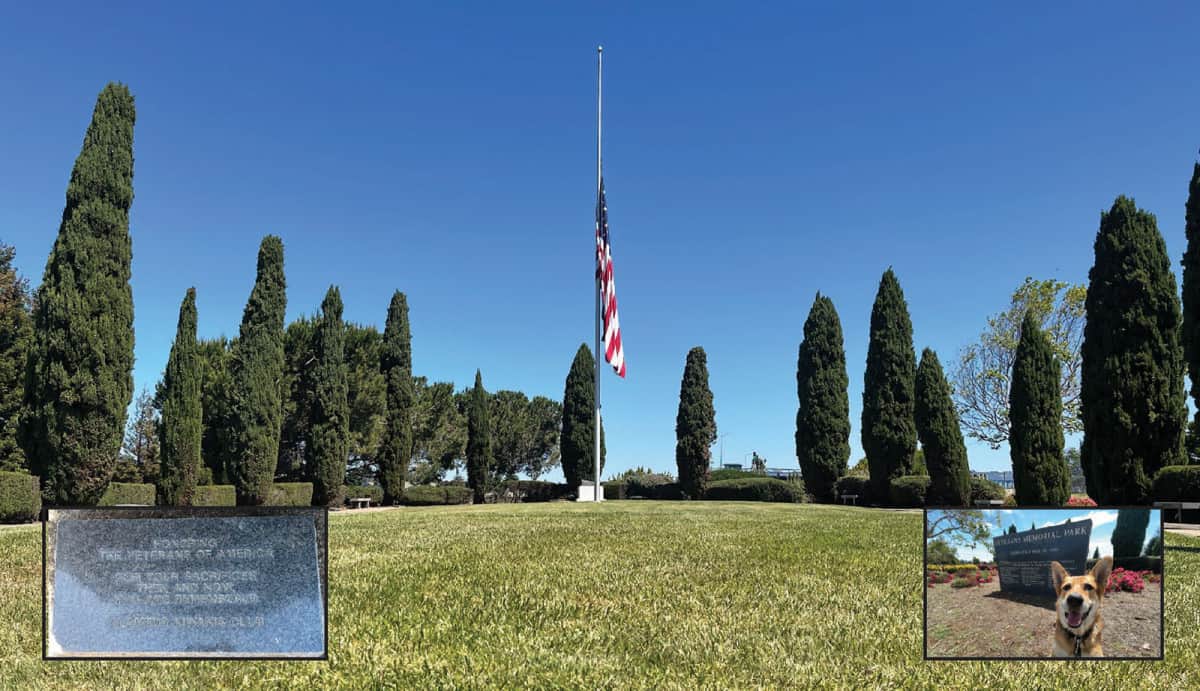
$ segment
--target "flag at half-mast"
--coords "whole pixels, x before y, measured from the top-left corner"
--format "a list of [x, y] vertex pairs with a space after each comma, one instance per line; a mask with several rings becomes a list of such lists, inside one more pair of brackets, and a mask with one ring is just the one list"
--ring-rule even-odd
[[596, 229], [597, 271], [602, 309], [602, 327], [606, 361], [611, 364], [617, 375], [624, 378], [626, 373], [626, 369], [618, 317], [617, 304], [613, 274], [613, 264], [609, 233], [606, 204], [603, 180], [601, 178], [597, 208]]

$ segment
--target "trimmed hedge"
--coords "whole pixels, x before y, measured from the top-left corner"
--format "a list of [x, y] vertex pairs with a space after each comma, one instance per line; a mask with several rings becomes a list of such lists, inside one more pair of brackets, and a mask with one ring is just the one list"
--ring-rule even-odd
[[[565, 483], [556, 483], [543, 481], [521, 480], [510, 480], [498, 484], [494, 491], [499, 495], [512, 494], [511, 500], [520, 503], [550, 502], [572, 498], [575, 494], [575, 490]], [[504, 501], [510, 500], [505, 496]]]
[[636, 479], [626, 479], [617, 481], [611, 481], [603, 484], [604, 498], [610, 500], [639, 498], [643, 499], [672, 500], [681, 498], [678, 483], [674, 482], [643, 482]]
[[16, 523], [36, 520], [40, 517], [41, 499], [38, 477], [21, 472], [0, 471], [0, 523]]
[[363, 485], [358, 485], [354, 486], [343, 486], [343, 493], [346, 505], [350, 505], [350, 500], [365, 497], [369, 499], [371, 504], [376, 505], [382, 504], [383, 500], [383, 487], [376, 485], [367, 486]]
[[1162, 467], [1154, 476], [1152, 493], [1155, 501], [1180, 501], [1193, 502], [1200, 501], [1200, 465], [1175, 465]]
[[839, 499], [844, 495], [857, 495], [856, 503], [864, 503], [869, 493], [869, 478], [855, 475], [847, 475], [838, 479], [835, 484], [836, 489]]
[[453, 505], [462, 504], [471, 504], [473, 492], [470, 488], [457, 485], [447, 485], [445, 486], [412, 486], [405, 489], [402, 501], [403, 504], [411, 506]]
[[768, 477], [756, 477], [724, 480], [709, 483], [705, 495], [705, 499], [714, 500], [738, 500], [793, 503], [802, 503], [805, 499], [804, 489], [801, 484]]
[[312, 506], [313, 484], [305, 482], [294, 482], [292, 483], [274, 483], [271, 488], [266, 505], [271, 506]]
[[893, 478], [890, 483], [889, 499], [894, 506], [903, 507], [919, 507], [924, 506], [928, 489], [930, 484], [930, 477], [920, 475], [912, 475]]
[[111, 482], [99, 500], [98, 506], [113, 506], [122, 504], [155, 505], [157, 490], [155, 484], [143, 483], [129, 483]]
[[970, 499], [973, 506], [975, 501], [992, 500], [1002, 500], [1006, 498], [1006, 493], [1004, 489], [1000, 484], [985, 478], [972, 476], [970, 480]]
[[763, 473], [759, 473], [738, 469], [730, 469], [723, 468], [710, 471], [709, 480], [711, 482], [745, 478], [761, 478], [765, 476]]
[[210, 485], [197, 485], [192, 502], [192, 506], [236, 506], [236, 489], [234, 485]]
[[[1113, 569], [1122, 568], [1132, 571], [1140, 571], [1147, 570], [1156, 573], [1162, 573], [1162, 557], [1153, 557], [1141, 556], [1139, 557], [1126, 558], [1119, 560], [1115, 560], [1113, 564]], [[1090, 570], [1098, 560], [1089, 558], [1086, 562], [1086, 570]]]

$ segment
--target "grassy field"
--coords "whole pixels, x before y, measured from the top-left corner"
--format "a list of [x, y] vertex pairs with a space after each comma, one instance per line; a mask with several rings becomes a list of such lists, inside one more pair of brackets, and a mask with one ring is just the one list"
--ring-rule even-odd
[[923, 661], [921, 514], [835, 506], [625, 501], [602, 504], [549, 504], [449, 507], [335, 515], [330, 522], [330, 660], [326, 662], [41, 662], [40, 657], [40, 530], [34, 527], [0, 530], [0, 689], [124, 688], [732, 688], [1176, 688], [1200, 686], [1200, 541], [1167, 535], [1165, 662], [987, 662]]

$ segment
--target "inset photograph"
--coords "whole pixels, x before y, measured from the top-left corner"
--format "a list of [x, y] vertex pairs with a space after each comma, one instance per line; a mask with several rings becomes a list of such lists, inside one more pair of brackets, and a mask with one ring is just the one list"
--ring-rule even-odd
[[930, 509], [925, 512], [925, 658], [930, 659], [1003, 659], [1084, 658], [1163, 659], [1163, 548], [1162, 515], [1160, 509], [1132, 508], [1053, 509]]

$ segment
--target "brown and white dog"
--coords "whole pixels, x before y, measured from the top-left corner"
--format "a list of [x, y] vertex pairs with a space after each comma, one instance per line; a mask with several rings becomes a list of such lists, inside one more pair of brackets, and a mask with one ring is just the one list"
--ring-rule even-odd
[[1103, 621], [1100, 612], [1104, 594], [1112, 567], [1112, 557], [1105, 557], [1096, 563], [1086, 575], [1072, 577], [1058, 561], [1051, 562], [1052, 579], [1056, 593], [1056, 622], [1053, 655], [1057, 657], [1103, 657], [1102, 641]]

